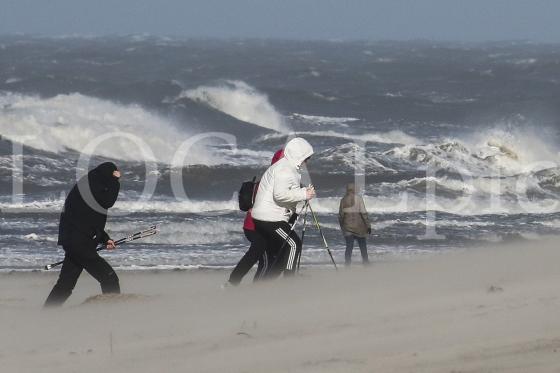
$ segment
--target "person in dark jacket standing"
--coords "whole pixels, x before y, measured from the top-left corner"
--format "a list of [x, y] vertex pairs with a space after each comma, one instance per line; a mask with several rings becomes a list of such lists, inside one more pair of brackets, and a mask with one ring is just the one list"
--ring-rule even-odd
[[107, 210], [113, 206], [117, 199], [120, 187], [119, 179], [121, 175], [115, 163], [107, 162], [99, 165], [78, 181], [71, 190], [67, 197], [60, 217], [58, 243], [65, 250], [65, 256], [58, 280], [45, 302], [45, 307], [62, 305], [71, 294], [83, 269], [93, 276], [100, 284], [103, 293], [120, 293], [119, 279], [113, 269], [98, 253], [96, 249], [99, 244], [103, 244], [110, 250], [115, 248], [114, 242], [105, 231], [105, 226], [107, 218]]
[[[266, 250], [266, 242], [263, 236], [256, 231], [255, 224], [252, 217], [252, 210], [250, 209], [246, 215], [243, 226], [244, 234], [251, 244], [249, 248], [232, 272], [228, 280], [229, 284], [238, 285], [244, 277], [258, 260], [258, 265], [254, 280], [255, 281], [261, 280], [265, 278], [270, 266], [272, 265], [273, 258]], [[283, 149], [279, 149], [274, 155], [271, 162], [271, 166], [274, 164], [283, 157]], [[258, 188], [258, 183], [255, 189], [255, 195]]]
[[355, 186], [353, 183], [347, 184], [347, 192], [340, 202], [339, 211], [339, 223], [346, 241], [345, 262], [347, 266], [351, 264], [351, 258], [355, 239], [359, 245], [364, 265], [369, 263], [366, 240], [367, 234], [371, 234], [371, 226], [363, 199], [360, 195], [356, 193]]

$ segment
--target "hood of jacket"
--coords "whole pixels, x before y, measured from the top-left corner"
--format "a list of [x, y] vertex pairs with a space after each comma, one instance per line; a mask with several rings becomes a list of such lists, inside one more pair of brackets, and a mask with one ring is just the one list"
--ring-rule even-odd
[[[112, 207], [116, 201], [120, 187], [119, 179], [113, 176], [113, 172], [118, 170], [117, 166], [111, 162], [105, 162], [95, 168], [88, 173], [87, 177], [89, 184], [89, 188], [95, 201], [104, 209], [108, 209]], [[89, 196], [87, 192], [83, 197]]]
[[284, 157], [295, 167], [299, 170], [303, 162], [314, 153], [312, 146], [304, 139], [299, 137], [296, 137], [289, 141], [286, 145], [284, 149]]
[[116, 178], [113, 176], [113, 172], [118, 170], [117, 166], [112, 162], [105, 162], [92, 169], [89, 173], [89, 177], [90, 179], [94, 178], [98, 180], [103, 183], [108, 184], [113, 183]]
[[349, 208], [355, 206], [356, 202], [355, 184], [353, 183], [349, 183], [348, 185], [347, 183], [347, 188], [346, 193], [342, 200], [342, 204], [343, 208]]

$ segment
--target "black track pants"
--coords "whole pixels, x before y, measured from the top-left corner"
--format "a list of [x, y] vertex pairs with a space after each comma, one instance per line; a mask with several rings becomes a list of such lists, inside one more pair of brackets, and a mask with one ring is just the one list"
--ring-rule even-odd
[[71, 294], [83, 269], [84, 269], [100, 283], [103, 294], [112, 293], [120, 293], [120, 288], [118, 276], [113, 269], [95, 250], [90, 248], [86, 249], [64, 246], [66, 252], [58, 280], [45, 302], [45, 306], [55, 306], [62, 305]]
[[257, 231], [244, 229], [245, 236], [251, 244], [248, 250], [238, 263], [230, 275], [229, 282], [235, 285], [239, 284], [243, 278], [258, 260], [259, 262], [256, 275], [255, 273], [254, 281], [258, 281], [264, 277], [267, 271], [268, 263], [268, 259], [266, 251], [266, 241]]
[[266, 275], [267, 278], [273, 278], [279, 276], [282, 272], [286, 275], [293, 275], [297, 268], [297, 263], [302, 247], [301, 241], [295, 231], [290, 229], [290, 225], [286, 222], [282, 221], [278, 222], [269, 222], [254, 220], [257, 231], [265, 238], [267, 247], [270, 253], [268, 260], [271, 262], [270, 267]]

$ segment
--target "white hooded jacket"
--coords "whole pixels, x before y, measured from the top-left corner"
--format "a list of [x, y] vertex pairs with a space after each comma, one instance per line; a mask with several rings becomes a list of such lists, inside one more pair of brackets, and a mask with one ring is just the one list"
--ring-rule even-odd
[[301, 166], [304, 161], [313, 154], [313, 148], [304, 138], [294, 138], [287, 143], [284, 149], [284, 156], [277, 162], [268, 168], [261, 179], [258, 190], [252, 210], [252, 217], [257, 220], [271, 222], [284, 221], [288, 221], [292, 213], [296, 211], [297, 203], [306, 200], [306, 188], [300, 188], [301, 174]]

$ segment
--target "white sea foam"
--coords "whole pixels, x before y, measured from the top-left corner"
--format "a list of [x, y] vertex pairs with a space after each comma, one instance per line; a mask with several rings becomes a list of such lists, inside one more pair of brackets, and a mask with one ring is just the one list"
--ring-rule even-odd
[[[554, 196], [544, 197], [534, 200], [529, 199], [526, 194], [534, 188], [530, 183], [526, 185], [522, 184], [518, 188], [511, 191], [507, 190], [493, 189], [491, 185], [487, 186], [488, 190], [475, 184], [474, 186], [464, 185], [459, 180], [434, 179], [435, 182], [454, 194], [452, 198], [438, 195], [432, 200], [426, 199], [421, 186], [412, 191], [408, 190], [410, 183], [419, 183], [421, 179], [411, 182], [406, 181], [400, 183], [387, 185], [387, 194], [375, 196], [366, 195], [364, 200], [369, 212], [376, 213], [400, 213], [433, 210], [462, 215], [504, 214], [533, 213], [538, 214], [560, 212], [560, 202]], [[238, 203], [234, 195], [230, 200], [213, 201], [205, 200], [177, 200], [173, 199], [159, 200], [118, 200], [110, 213], [116, 215], [135, 213], [175, 214], [179, 213], [210, 214], [233, 213], [238, 211]], [[0, 202], [0, 209], [5, 213], [25, 212], [42, 213], [57, 213], [61, 211], [64, 200], [38, 200], [29, 202], [12, 202], [8, 201]], [[312, 200], [313, 208], [319, 213], [338, 214], [340, 197], [325, 197]], [[498, 192], [511, 194], [510, 198]]]
[[34, 177], [30, 176], [32, 177], [27, 177], [23, 180], [32, 182], [36, 185], [47, 187], [49, 186], [66, 185], [68, 184], [66, 180], [58, 180], [54, 178], [50, 177]]
[[[312, 131], [297, 132], [298, 136], [310, 136], [327, 137], [342, 138], [354, 141], [363, 142], [394, 144], [418, 144], [419, 140], [401, 131], [396, 130], [382, 133], [368, 133], [360, 135], [342, 133], [330, 130], [331, 131], [318, 131], [310, 132]], [[278, 134], [269, 134], [262, 137], [264, 140], [281, 137], [284, 135]]]
[[535, 64], [539, 61], [535, 58], [526, 58], [522, 59], [514, 59], [507, 61], [515, 65], [519, 65], [526, 66]]
[[114, 207], [114, 211], [117, 213], [134, 212], [147, 212], [170, 213], [211, 213], [218, 212], [239, 211], [237, 197], [230, 200], [224, 201], [213, 201], [181, 200], [127, 201], [117, 201]]
[[31, 234], [24, 235], [22, 238], [26, 240], [44, 242], [57, 242], [57, 238], [56, 236], [33, 233], [29, 233]]
[[358, 118], [348, 117], [337, 117], [319, 116], [309, 115], [294, 113], [291, 117], [309, 124], [321, 126], [322, 125], [336, 125], [342, 127], [348, 127], [348, 122], [352, 122], [360, 120]]
[[395, 219], [390, 220], [378, 220], [373, 222], [373, 228], [380, 230], [397, 225], [419, 225], [423, 226], [446, 227], [459, 227], [463, 228], [476, 227], [490, 227], [495, 225], [495, 222], [489, 221], [473, 221], [467, 220], [463, 221], [457, 220], [436, 220], [436, 221], [424, 219], [405, 220]]
[[[210, 213], [234, 211], [238, 211], [238, 202], [235, 197], [230, 200], [224, 201], [186, 200], [138, 200], [134, 201], [130, 200], [118, 200], [115, 205], [110, 211], [110, 214], [137, 213], [143, 212], [160, 213]], [[6, 213], [17, 212], [29, 212], [56, 213], [61, 211], [65, 201], [61, 199], [55, 200], [39, 200], [27, 202], [0, 202], [0, 210]]]
[[467, 180], [468, 182], [458, 179], [452, 179], [445, 177], [438, 178], [429, 176], [430, 177], [416, 178], [412, 178], [414, 179], [400, 181], [396, 183], [388, 185], [384, 184], [388, 186], [396, 186], [403, 191], [410, 189], [417, 190], [423, 193], [426, 189], [426, 184], [430, 183], [434, 183], [437, 189], [442, 189], [448, 192], [452, 192], [460, 194], [464, 193], [473, 195], [477, 190], [474, 184], [475, 180]]
[[541, 225], [552, 228], [560, 228], [560, 219], [555, 219], [553, 220], [540, 222]]
[[23, 80], [23, 79], [16, 77], [11, 77], [13, 78], [9, 78], [5, 80], [5, 84], [12, 84], [17, 83]]
[[[380, 170], [392, 172], [396, 172], [396, 171], [381, 164], [374, 156], [371, 152], [367, 152], [357, 144], [353, 143], [346, 143], [326, 150], [317, 155], [317, 159], [330, 161], [338, 165], [342, 164], [348, 168], [355, 169], [358, 164], [357, 159], [357, 156], [359, 160], [363, 152], [363, 162], [362, 166], [365, 172], [370, 172]], [[342, 172], [346, 173], [347, 170], [340, 168]]]
[[[455, 198], [436, 198], [432, 201], [410, 193], [403, 192], [389, 196], [365, 196], [364, 201], [368, 212], [381, 214], [386, 213], [400, 213], [428, 211], [437, 211], [470, 216], [492, 214], [536, 214], [560, 212], [560, 203], [555, 199], [544, 199], [537, 202], [526, 200], [521, 204], [516, 201], [501, 199], [481, 198], [468, 195]], [[327, 197], [312, 200], [313, 209], [318, 213], [337, 214], [340, 201], [340, 197]]]
[[[141, 243], [163, 245], [189, 245], [212, 244], [220, 244], [229, 243], [233, 241], [243, 241], [243, 236], [241, 219], [238, 221], [224, 221], [224, 219], [184, 219], [184, 222], [168, 222], [158, 225], [158, 234], [142, 239]], [[137, 223], [132, 224], [112, 223], [108, 226], [108, 232], [114, 237], [124, 236], [131, 232], [138, 229]]]
[[253, 87], [241, 81], [229, 80], [221, 84], [213, 86], [201, 86], [194, 89], [184, 90], [179, 96], [175, 98], [175, 101], [186, 98], [202, 103], [242, 121], [250, 123], [279, 132], [285, 133], [290, 132], [290, 128], [285, 122], [283, 117], [274, 107], [270, 102], [267, 96]]
[[83, 59], [77, 59], [75, 62], [92, 65], [95, 66], [103, 66], [101, 67], [107, 66], [111, 66], [118, 65], [123, 63], [123, 61], [99, 61]]
[[0, 209], [3, 213], [26, 212], [56, 213], [61, 211], [63, 206], [64, 202], [63, 200], [35, 200], [37, 201], [23, 202], [9, 202], [5, 201], [0, 203]]
[[[374, 220], [372, 223], [373, 229], [381, 230], [396, 225], [415, 225], [424, 226], [447, 227], [459, 227], [463, 228], [476, 227], [488, 227], [496, 225], [491, 221], [473, 221], [467, 220], [463, 221], [457, 220], [436, 220], [436, 221], [424, 219], [403, 220], [396, 219], [392, 220]], [[322, 222], [320, 226], [324, 229], [340, 230], [339, 224], [334, 223]]]
[[312, 95], [317, 98], [327, 101], [331, 102], [336, 101], [340, 98], [338, 98], [333, 96], [329, 96], [316, 92], [312, 92]]
[[224, 149], [215, 149], [216, 154], [220, 155], [222, 162], [229, 165], [238, 166], [258, 165], [259, 166], [270, 164], [269, 163], [272, 158], [274, 153], [269, 151], [257, 151], [249, 149], [239, 148], [235, 148], [233, 149], [228, 147]]

